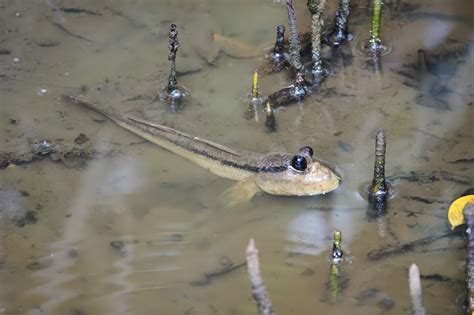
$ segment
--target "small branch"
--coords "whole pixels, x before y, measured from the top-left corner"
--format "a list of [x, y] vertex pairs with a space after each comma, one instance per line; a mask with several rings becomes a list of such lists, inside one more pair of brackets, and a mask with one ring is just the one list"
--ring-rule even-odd
[[246, 255], [247, 265], [249, 277], [252, 287], [252, 294], [257, 304], [258, 311], [260, 315], [274, 315], [269, 295], [265, 287], [260, 271], [258, 253], [258, 249], [256, 248], [254, 239], [250, 239], [249, 243], [246, 249]]

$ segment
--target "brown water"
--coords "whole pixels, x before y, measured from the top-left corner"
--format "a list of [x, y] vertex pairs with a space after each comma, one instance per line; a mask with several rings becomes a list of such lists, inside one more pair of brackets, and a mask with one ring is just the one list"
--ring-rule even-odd
[[[245, 267], [214, 277], [204, 276], [245, 261], [244, 250], [250, 236], [257, 240], [264, 278], [277, 314], [410, 314], [411, 306], [406, 269], [415, 261], [423, 275], [440, 274], [453, 281], [422, 280], [424, 304], [428, 314], [461, 314], [464, 295], [464, 255], [462, 238], [447, 238], [404, 254], [377, 261], [368, 260], [367, 252], [392, 244], [400, 244], [448, 230], [446, 212], [450, 201], [473, 185], [472, 100], [473, 74], [472, 1], [415, 1], [418, 10], [403, 12], [403, 3], [391, 2], [391, 11], [384, 7], [382, 35], [393, 51], [382, 59], [382, 68], [374, 72], [355, 48], [368, 32], [367, 2], [354, 3], [352, 32], [356, 37], [345, 49], [355, 57], [343, 68], [339, 57], [332, 60], [333, 75], [326, 81], [322, 92], [277, 112], [277, 133], [266, 133], [263, 124], [241, 118], [247, 106], [239, 101], [249, 90], [251, 73], [262, 59], [235, 59], [221, 52], [213, 66], [202, 59], [223, 48], [217, 43], [203, 42], [213, 31], [255, 46], [271, 46], [276, 25], [286, 21], [286, 8], [279, 1], [193, 1], [4, 1], [0, 2], [1, 25], [0, 48], [11, 52], [0, 55], [1, 128], [0, 139], [2, 151], [14, 151], [27, 145], [28, 139], [59, 138], [70, 144], [80, 133], [86, 134], [93, 149], [115, 152], [110, 157], [91, 160], [82, 169], [46, 160], [0, 169], [0, 314], [256, 314]], [[340, 167], [345, 179], [337, 192], [309, 198], [288, 198], [263, 195], [229, 210], [214, 207], [217, 197], [234, 183], [217, 177], [187, 161], [129, 134], [110, 122], [97, 121], [98, 114], [68, 105], [57, 98], [64, 93], [79, 94], [81, 86], [87, 86], [86, 98], [124, 112], [140, 109], [157, 121], [230, 146], [262, 152], [292, 151], [309, 144], [318, 156]], [[123, 101], [138, 95], [155, 95], [167, 80], [167, 33], [170, 22], [178, 25], [181, 46], [177, 58], [178, 70], [196, 72], [180, 77], [179, 82], [190, 90], [197, 103], [173, 115], [162, 104], [145, 101]], [[360, 192], [372, 177], [374, 136], [378, 128], [385, 128], [388, 140], [386, 173], [391, 177], [395, 192], [386, 217], [377, 221], [366, 220], [367, 203]], [[341, 267], [343, 290], [336, 304], [327, 301], [331, 236], [334, 229], [341, 229], [347, 259]], [[417, 83], [397, 73], [400, 69], [418, 75], [406, 64], [416, 64], [416, 51], [422, 48], [432, 55], [444, 55], [433, 64], [440, 66]], [[286, 72], [261, 78], [261, 93], [268, 94], [291, 83]], [[299, 30], [307, 30], [310, 18], [304, 1], [296, 1]], [[429, 93], [432, 80], [439, 80], [451, 91], [433, 99]], [[20, 227], [18, 221], [29, 209], [37, 213], [38, 222]], [[83, 8], [102, 15], [65, 13], [59, 7]], [[330, 3], [326, 21], [331, 24], [335, 5]]]

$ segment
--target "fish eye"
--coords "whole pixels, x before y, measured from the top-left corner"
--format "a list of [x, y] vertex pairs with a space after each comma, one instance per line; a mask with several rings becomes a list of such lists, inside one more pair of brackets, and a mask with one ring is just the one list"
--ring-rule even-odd
[[311, 147], [307, 146], [304, 147], [299, 150], [299, 151], [303, 153], [303, 154], [307, 154], [311, 157], [313, 157], [313, 149]]
[[307, 168], [307, 163], [306, 158], [302, 155], [296, 155], [292, 158], [291, 162], [291, 166], [297, 171], [305, 171]]

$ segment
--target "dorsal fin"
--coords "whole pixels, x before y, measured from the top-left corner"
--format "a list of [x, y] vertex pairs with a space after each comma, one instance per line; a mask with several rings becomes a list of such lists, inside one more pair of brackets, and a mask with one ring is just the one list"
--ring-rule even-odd
[[236, 156], [241, 156], [241, 153], [235, 150], [209, 140], [200, 138], [184, 132], [166, 126], [153, 123], [149, 121], [133, 117], [127, 116], [125, 118], [135, 122], [141, 123], [146, 125], [157, 129], [162, 131], [182, 136], [191, 140], [202, 143]]

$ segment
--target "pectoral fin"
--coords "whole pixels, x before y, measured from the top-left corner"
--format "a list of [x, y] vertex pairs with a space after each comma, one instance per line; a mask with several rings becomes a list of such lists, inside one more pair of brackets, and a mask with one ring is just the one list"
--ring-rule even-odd
[[238, 182], [229, 188], [220, 195], [218, 199], [218, 204], [220, 207], [227, 208], [235, 207], [239, 204], [249, 201], [253, 196], [263, 191], [256, 185], [253, 175], [243, 180]]

